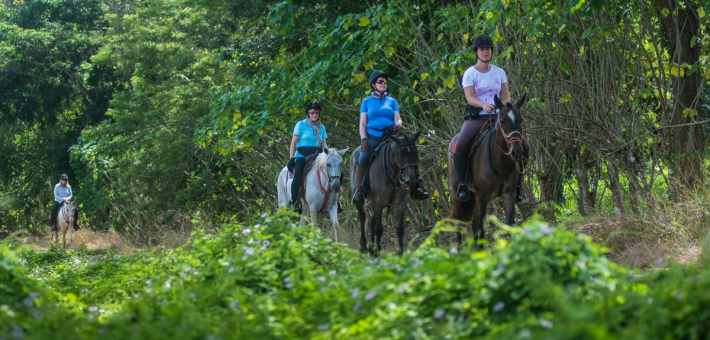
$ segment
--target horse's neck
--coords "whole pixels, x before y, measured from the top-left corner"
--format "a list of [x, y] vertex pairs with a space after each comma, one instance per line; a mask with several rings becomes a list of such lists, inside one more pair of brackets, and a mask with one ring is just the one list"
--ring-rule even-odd
[[[328, 182], [327, 165], [326, 165], [324, 169], [320, 169], [317, 165], [314, 165], [309, 172], [310, 173], [314, 172], [315, 170], [315, 179], [314, 179], [318, 184], [319, 182], [318, 186], [319, 192], [321, 187], [328, 191], [330, 184], [329, 180]], [[323, 175], [325, 175], [325, 178], [323, 178]]]

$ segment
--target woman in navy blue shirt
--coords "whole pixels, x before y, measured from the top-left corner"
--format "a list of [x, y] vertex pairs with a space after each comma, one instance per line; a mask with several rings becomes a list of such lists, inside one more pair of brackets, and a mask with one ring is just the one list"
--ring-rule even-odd
[[317, 102], [312, 101], [306, 104], [307, 118], [296, 123], [294, 130], [290, 147], [290, 159], [288, 165], [289, 176], [293, 177], [292, 188], [292, 196], [291, 201], [294, 207], [294, 211], [299, 214], [302, 212], [300, 196], [300, 188], [302, 184], [306, 160], [309, 155], [318, 153], [322, 150], [327, 148], [327, 135], [325, 127], [320, 123], [319, 119], [321, 108]]
[[[353, 202], [359, 203], [363, 201], [363, 197], [360, 187], [362, 183], [366, 169], [373, 151], [383, 133], [382, 130], [389, 127], [394, 127], [399, 128], [403, 125], [397, 101], [393, 98], [387, 95], [387, 86], [388, 74], [376, 69], [370, 76], [369, 81], [373, 90], [372, 95], [362, 101], [360, 112], [359, 134], [361, 138], [361, 151], [356, 169], [355, 180], [358, 187], [353, 198]], [[422, 187], [420, 182], [420, 186], [411, 189], [410, 196], [414, 199], [424, 200], [429, 197], [428, 192]]]

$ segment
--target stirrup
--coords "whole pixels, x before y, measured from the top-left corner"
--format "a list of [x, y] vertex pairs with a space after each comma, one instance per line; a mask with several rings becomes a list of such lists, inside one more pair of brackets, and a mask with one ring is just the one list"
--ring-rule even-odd
[[466, 185], [462, 183], [460, 183], [458, 187], [457, 199], [460, 201], [469, 201], [470, 199], [470, 193]]
[[358, 187], [355, 192], [354, 197], [353, 195], [352, 202], [355, 203], [360, 204], [364, 203], [364, 198], [362, 193], [361, 190], [362, 187]]
[[301, 200], [299, 200], [294, 204], [293, 205], [293, 211], [300, 215], [302, 212]]

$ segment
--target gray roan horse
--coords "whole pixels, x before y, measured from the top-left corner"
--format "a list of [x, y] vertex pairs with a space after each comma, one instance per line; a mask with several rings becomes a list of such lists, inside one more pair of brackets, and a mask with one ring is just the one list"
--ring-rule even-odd
[[[303, 186], [301, 197], [305, 199], [304, 210], [300, 217], [300, 226], [305, 225], [305, 210], [310, 210], [311, 216], [311, 222], [316, 225], [317, 217], [317, 213], [325, 210], [329, 211], [333, 225], [335, 236], [335, 241], [338, 242], [338, 232], [337, 205], [339, 194], [341, 187], [340, 181], [341, 169], [343, 161], [342, 155], [346, 153], [349, 148], [338, 150], [335, 148], [330, 148], [327, 153], [320, 153], [316, 158], [314, 164], [304, 175]], [[277, 181], [278, 203], [279, 207], [290, 207], [291, 185], [293, 178], [289, 178], [287, 167], [284, 167], [279, 174]]]
[[[421, 132], [417, 132], [411, 137], [400, 133], [387, 137], [383, 135], [377, 155], [373, 158], [363, 181], [369, 182], [369, 188], [366, 199], [372, 203], [372, 212], [370, 246], [369, 253], [375, 256], [381, 248], [381, 239], [383, 234], [382, 215], [383, 210], [386, 206], [394, 205], [396, 209], [398, 252], [401, 256], [403, 252], [404, 218], [410, 186], [418, 184], [416, 173], [418, 165], [418, 153], [416, 144]], [[366, 215], [362, 204], [356, 204], [361, 231], [360, 240], [360, 252], [368, 252], [365, 230]], [[360, 147], [358, 147], [350, 157], [350, 178], [355, 178], [355, 167], [360, 155]], [[351, 181], [351, 187], [353, 191], [361, 184]]]
[[[519, 110], [525, 102], [526, 96], [524, 96], [514, 104], [509, 103], [503, 104], [496, 95], [495, 102], [499, 112], [497, 121], [481, 142], [480, 147], [470, 159], [467, 185], [472, 194], [470, 200], [463, 202], [458, 200], [456, 190], [451, 190], [451, 212], [449, 218], [464, 221], [472, 221], [472, 231], [476, 241], [484, 237], [485, 231], [483, 220], [489, 201], [501, 196], [505, 205], [506, 218], [505, 223], [512, 226], [514, 222], [516, 187], [518, 179], [524, 169], [524, 164], [527, 156], [523, 146], [523, 117]], [[449, 188], [457, 188], [458, 184], [452, 156], [452, 147], [458, 138], [458, 134], [452, 138], [449, 148], [448, 156], [449, 178]], [[460, 231], [457, 236], [457, 242], [460, 246], [462, 236]]]
[[56, 228], [50, 235], [50, 243], [53, 237], [56, 242], [58, 242], [58, 233], [61, 229], [63, 236], [63, 247], [67, 246], [66, 245], [66, 237], [67, 231], [69, 231], [70, 247], [73, 245], [72, 239], [73, 231], [74, 217], [74, 213], [75, 209], [74, 202], [66, 202], [59, 211], [57, 215], [57, 221]]

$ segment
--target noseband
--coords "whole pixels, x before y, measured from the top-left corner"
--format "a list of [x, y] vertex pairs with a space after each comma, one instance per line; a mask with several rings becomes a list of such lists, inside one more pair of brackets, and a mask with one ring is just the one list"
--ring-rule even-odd
[[[518, 130], [514, 130], [506, 134], [502, 126], [500, 114], [499, 113], [497, 124], [501, 133], [505, 140], [507, 145], [508, 151], [503, 150], [503, 149], [498, 143], [492, 135], [491, 137], [492, 141], [496, 146], [503, 154], [508, 156], [512, 158], [512, 150], [511, 144], [518, 142], [522, 144], [523, 140], [522, 141], [523, 133]], [[524, 159], [519, 160], [514, 160], [515, 168], [519, 171], [520, 175], [524, 173], [524, 168], [523, 163]], [[502, 181], [500, 182], [505, 182], [508, 176], [504, 179], [495, 169], [492, 164], [489, 155], [489, 161], [491, 168], [496, 176]]]
[[[500, 113], [499, 115], [497, 125], [499, 125], [499, 129], [505, 140], [509, 151], [504, 151], [496, 141], [495, 145], [505, 154], [509, 156], [512, 151], [511, 144], [517, 142], [522, 143], [522, 134], [519, 130], [514, 130], [507, 134], [504, 132], [501, 122]], [[513, 136], [517, 133], [517, 137]]]
[[[386, 158], [383, 154], [383, 164], [385, 171], [385, 176], [392, 185], [397, 189], [400, 185], [406, 189], [409, 189], [409, 185], [405, 184], [404, 176], [402, 171], [408, 167], [413, 167], [418, 168], [418, 162], [411, 163], [407, 163], [403, 165], [400, 165], [401, 161], [399, 152], [399, 148], [406, 147], [412, 147], [416, 148], [416, 145], [413, 143], [406, 143], [408, 144], [396, 145], [397, 150], [396, 155], [396, 162], [393, 166], [390, 162], [390, 168], [395, 172], [397, 180], [397, 184], [389, 177], [387, 169]], [[412, 151], [408, 149], [409, 153]]]

